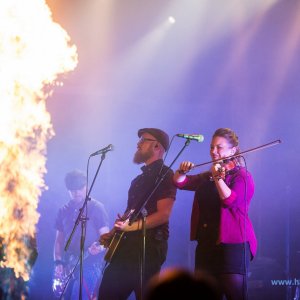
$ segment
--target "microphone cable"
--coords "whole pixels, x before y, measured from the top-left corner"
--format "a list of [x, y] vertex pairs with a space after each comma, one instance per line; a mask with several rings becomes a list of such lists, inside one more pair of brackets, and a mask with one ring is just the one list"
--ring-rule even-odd
[[170, 149], [174, 139], [176, 135], [173, 135], [173, 136], [169, 144], [168, 149], [167, 149], [163, 158], [163, 162], [161, 166], [160, 170], [155, 181], [155, 185], [156, 185], [161, 176], [161, 175], [163, 168], [164, 165]]
[[[249, 174], [247, 164], [245, 159], [244, 156], [240, 156], [243, 160], [244, 168], [245, 166], [246, 178], [242, 177], [244, 182], [245, 187], [244, 198], [244, 206], [245, 204], [244, 211], [245, 209], [244, 216], [244, 233], [243, 252], [243, 260], [245, 271], [245, 277], [243, 281], [244, 292], [245, 300], [248, 300], [248, 276], [247, 257], [247, 251], [246, 247], [247, 241], [247, 235], [246, 228], [247, 230], [246, 217], [248, 216], [247, 205], [248, 184], [247, 179]], [[249, 245], [249, 252], [250, 250], [250, 243]], [[251, 253], [248, 254], [251, 255]]]

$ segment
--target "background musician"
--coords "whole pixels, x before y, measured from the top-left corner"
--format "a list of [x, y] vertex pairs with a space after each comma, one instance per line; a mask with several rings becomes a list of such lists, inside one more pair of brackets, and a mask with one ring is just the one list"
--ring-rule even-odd
[[[63, 299], [77, 299], [79, 294], [79, 286], [80, 282], [79, 273], [80, 242], [81, 234], [81, 225], [77, 226], [76, 230], [73, 236], [68, 250], [65, 253], [64, 248], [73, 228], [75, 221], [84, 202], [87, 193], [86, 178], [85, 174], [79, 170], [74, 170], [66, 174], [65, 179], [65, 184], [70, 196], [69, 202], [62, 207], [58, 212], [55, 224], [56, 231], [56, 235], [54, 247], [54, 263], [55, 265], [54, 276], [57, 286], [53, 286], [54, 293], [59, 297], [62, 290], [63, 286], [75, 265], [77, 266], [69, 284]], [[95, 299], [97, 294], [98, 286], [101, 279], [101, 274], [103, 255], [103, 247], [97, 242], [101, 234], [108, 232], [108, 217], [105, 208], [101, 202], [92, 199], [87, 202], [87, 208], [83, 215], [87, 217], [83, 269], [82, 299]]]

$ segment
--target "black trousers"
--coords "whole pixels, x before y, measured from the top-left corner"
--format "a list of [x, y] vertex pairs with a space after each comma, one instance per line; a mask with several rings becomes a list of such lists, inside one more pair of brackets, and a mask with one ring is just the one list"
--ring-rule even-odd
[[[140, 299], [141, 291], [141, 264], [142, 236], [128, 236], [124, 235], [123, 239], [122, 239], [110, 264], [105, 268], [99, 291], [98, 300], [124, 300], [128, 298], [133, 291], [138, 299]], [[167, 241], [163, 240], [157, 240], [151, 236], [150, 238], [146, 238], [145, 263], [144, 277], [143, 286], [145, 287], [149, 279], [160, 271], [162, 265], [166, 259], [167, 249]]]

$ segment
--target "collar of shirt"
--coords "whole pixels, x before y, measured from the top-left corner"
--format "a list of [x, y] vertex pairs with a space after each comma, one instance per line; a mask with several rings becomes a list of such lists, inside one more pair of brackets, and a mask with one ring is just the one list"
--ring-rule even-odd
[[142, 173], [146, 173], [150, 172], [149, 173], [153, 171], [157, 170], [162, 166], [163, 162], [162, 158], [157, 160], [148, 165], [145, 165], [140, 169], [144, 172]]

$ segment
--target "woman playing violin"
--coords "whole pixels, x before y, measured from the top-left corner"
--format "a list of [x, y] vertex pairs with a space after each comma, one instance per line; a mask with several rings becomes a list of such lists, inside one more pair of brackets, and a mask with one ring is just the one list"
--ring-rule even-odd
[[[228, 300], [247, 299], [247, 272], [249, 263], [256, 254], [257, 243], [252, 224], [248, 216], [248, 208], [254, 192], [254, 184], [251, 174], [240, 163], [238, 156], [240, 151], [238, 138], [234, 131], [228, 128], [219, 128], [214, 133], [211, 141], [210, 152], [212, 160], [212, 165], [209, 171], [194, 175], [185, 174], [195, 167], [193, 163], [186, 161], [181, 163], [179, 168], [174, 175], [174, 182], [179, 189], [195, 191], [191, 222], [191, 240], [196, 240], [197, 244], [195, 256], [195, 270], [205, 271], [215, 277], [219, 283], [222, 293]], [[225, 159], [233, 156], [233, 159]]]

